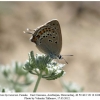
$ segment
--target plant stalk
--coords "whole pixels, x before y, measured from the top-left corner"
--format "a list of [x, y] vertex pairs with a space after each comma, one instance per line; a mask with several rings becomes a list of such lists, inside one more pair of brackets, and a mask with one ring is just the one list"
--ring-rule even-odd
[[40, 80], [42, 76], [42, 71], [41, 71], [39, 76], [38, 77], [37, 81], [35, 85], [35, 87], [33, 91], [34, 92], [36, 92], [39, 84]]

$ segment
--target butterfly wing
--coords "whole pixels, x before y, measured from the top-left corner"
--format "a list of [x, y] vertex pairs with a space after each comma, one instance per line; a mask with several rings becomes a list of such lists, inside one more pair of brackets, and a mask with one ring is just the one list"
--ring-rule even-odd
[[59, 22], [56, 20], [52, 20], [50, 21], [36, 29], [34, 35], [33, 33], [33, 37], [31, 39], [32, 42], [36, 43], [37, 48], [42, 52], [46, 54], [51, 56], [51, 58], [57, 58], [55, 57], [59, 56], [62, 46], [62, 38], [60, 26]]
[[[55, 19], [47, 23], [48, 26], [50, 26], [55, 30], [56, 36], [58, 38], [57, 41], [56, 47], [57, 45], [57, 47], [55, 51], [59, 54], [61, 52], [62, 46], [62, 37], [60, 25], [58, 21], [58, 20]], [[56, 42], [56, 41], [55, 40], [55, 42]]]

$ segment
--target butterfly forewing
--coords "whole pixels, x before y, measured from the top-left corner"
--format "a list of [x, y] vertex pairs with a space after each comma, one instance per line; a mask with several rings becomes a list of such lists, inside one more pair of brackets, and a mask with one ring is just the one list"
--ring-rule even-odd
[[55, 58], [60, 55], [60, 53], [62, 46], [62, 39], [60, 26], [58, 21], [56, 20], [52, 20], [50, 21], [36, 29], [34, 34], [33, 35], [32, 39], [30, 40], [35, 43], [36, 43], [37, 48], [44, 53], [51, 56], [53, 58]]

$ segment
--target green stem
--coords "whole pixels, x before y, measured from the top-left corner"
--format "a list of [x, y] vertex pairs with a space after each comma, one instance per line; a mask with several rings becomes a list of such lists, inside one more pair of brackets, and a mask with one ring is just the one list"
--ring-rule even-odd
[[42, 76], [42, 71], [41, 71], [39, 76], [38, 77], [37, 81], [35, 85], [35, 87], [33, 91], [34, 92], [36, 92], [39, 84], [40, 80]]

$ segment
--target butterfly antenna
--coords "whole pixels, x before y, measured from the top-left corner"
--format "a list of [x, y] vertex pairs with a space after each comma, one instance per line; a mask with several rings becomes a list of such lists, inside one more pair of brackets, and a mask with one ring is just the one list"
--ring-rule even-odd
[[61, 58], [65, 60], [64, 61], [68, 64], [68, 63], [63, 57]]
[[[64, 56], [74, 56], [72, 55], [61, 55]], [[61, 58], [65, 60], [64, 61], [68, 64], [68, 63], [63, 57]]]
[[61, 55], [64, 56], [75, 56], [73, 55]]

